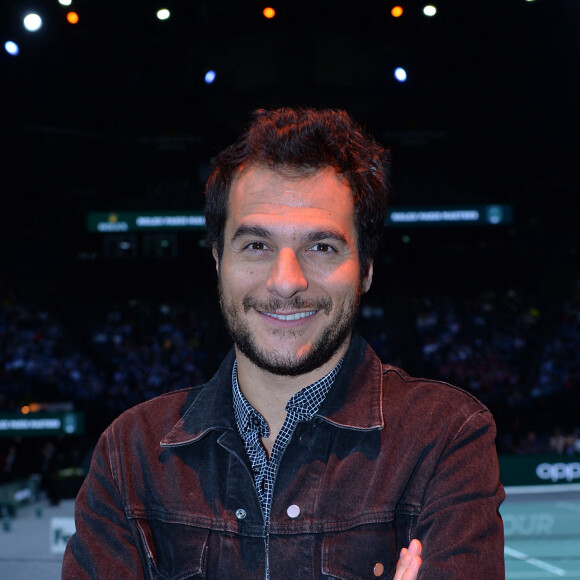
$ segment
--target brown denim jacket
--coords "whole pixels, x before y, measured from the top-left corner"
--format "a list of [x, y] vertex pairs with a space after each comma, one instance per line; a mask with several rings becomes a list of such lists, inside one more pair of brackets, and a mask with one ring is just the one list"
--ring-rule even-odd
[[281, 460], [275, 484], [270, 521], [264, 520], [244, 445], [236, 429], [232, 405], [231, 371], [235, 355], [230, 354], [207, 385], [166, 394], [123, 413], [103, 434], [93, 456], [91, 468], [76, 502], [76, 531], [66, 548], [62, 578], [130, 579], [135, 578], [175, 579], [337, 579], [392, 578], [400, 549], [416, 536], [424, 545], [420, 579], [495, 580], [504, 579], [503, 528], [498, 509], [503, 498], [494, 443], [495, 427], [489, 411], [477, 400], [460, 389], [441, 382], [412, 378], [395, 367], [384, 365], [360, 336], [355, 335], [332, 390], [312, 421], [298, 424]]

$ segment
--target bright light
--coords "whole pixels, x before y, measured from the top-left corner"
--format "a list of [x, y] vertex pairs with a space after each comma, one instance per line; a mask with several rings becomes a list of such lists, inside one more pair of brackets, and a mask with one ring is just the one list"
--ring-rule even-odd
[[407, 74], [404, 68], [399, 67], [395, 69], [394, 77], [400, 82], [405, 82], [407, 79]]
[[423, 8], [423, 12], [425, 16], [429, 16], [430, 17], [435, 15], [437, 11], [436, 7], [432, 5], [427, 5]]
[[392, 16], [397, 18], [401, 16], [403, 13], [403, 9], [402, 7], [397, 5], [392, 8], [391, 13]]
[[12, 41], [7, 41], [4, 46], [6, 51], [7, 52], [12, 55], [18, 55], [19, 53], [19, 48], [17, 44]]
[[210, 70], [206, 73], [205, 78], [206, 85], [207, 84], [212, 84], [215, 80], [216, 76], [216, 72], [212, 70]]
[[58, 0], [61, 5], [66, 6], [70, 6], [72, 4], [72, 0]]
[[264, 7], [263, 14], [264, 16], [269, 19], [274, 18], [274, 17], [276, 13], [273, 7], [266, 7], [265, 9]]
[[79, 20], [79, 17], [77, 13], [75, 12], [70, 12], [68, 13], [67, 14], [67, 21], [71, 24], [77, 24]]
[[170, 16], [170, 11], [167, 9], [159, 9], [157, 13], [157, 18], [160, 20], [167, 20]]
[[30, 31], [36, 31], [41, 28], [42, 24], [42, 18], [37, 14], [32, 13], [26, 15], [23, 20], [25, 28]]

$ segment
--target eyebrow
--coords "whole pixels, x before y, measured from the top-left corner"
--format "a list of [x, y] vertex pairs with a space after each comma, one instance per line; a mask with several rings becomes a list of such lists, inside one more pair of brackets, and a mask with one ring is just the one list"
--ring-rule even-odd
[[[310, 232], [306, 235], [306, 242], [311, 243], [319, 242], [325, 240], [332, 240], [348, 245], [348, 241], [342, 233], [335, 230], [320, 230], [316, 231]], [[269, 229], [257, 226], [240, 226], [235, 232], [232, 237], [232, 242], [242, 237], [247, 236], [265, 239], [270, 239], [273, 237]]]
[[307, 242], [313, 243], [325, 240], [333, 240], [339, 242], [348, 246], [348, 242], [345, 236], [341, 233], [337, 231], [333, 230], [322, 230], [309, 233], [306, 237]]
[[242, 237], [247, 236], [269, 239], [272, 237], [270, 231], [264, 228], [256, 226], [240, 226], [235, 232], [232, 237], [232, 242]]

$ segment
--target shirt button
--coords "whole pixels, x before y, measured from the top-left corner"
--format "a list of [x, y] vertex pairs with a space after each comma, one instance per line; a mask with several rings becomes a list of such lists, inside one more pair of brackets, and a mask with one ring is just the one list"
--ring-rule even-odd
[[245, 518], [246, 518], [247, 514], [245, 510], [241, 508], [239, 509], [237, 509], [235, 513], [237, 519], [241, 520]]
[[384, 565], [380, 562], [375, 564], [373, 571], [374, 576], [377, 577], [381, 576], [384, 572]]
[[291, 518], [297, 518], [300, 514], [300, 509], [298, 505], [290, 505], [287, 509], [287, 515]]

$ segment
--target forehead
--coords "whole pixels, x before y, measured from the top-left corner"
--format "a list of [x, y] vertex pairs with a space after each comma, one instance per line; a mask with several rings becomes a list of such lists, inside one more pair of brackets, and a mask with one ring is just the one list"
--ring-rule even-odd
[[247, 220], [268, 220], [274, 223], [295, 220], [307, 222], [315, 221], [338, 222], [345, 227], [354, 227], [354, 207], [353, 196], [347, 180], [337, 174], [335, 170], [329, 167], [306, 173], [279, 171], [259, 166], [253, 166], [246, 169], [236, 177], [231, 187], [228, 203], [228, 222], [234, 222], [238, 225]]

